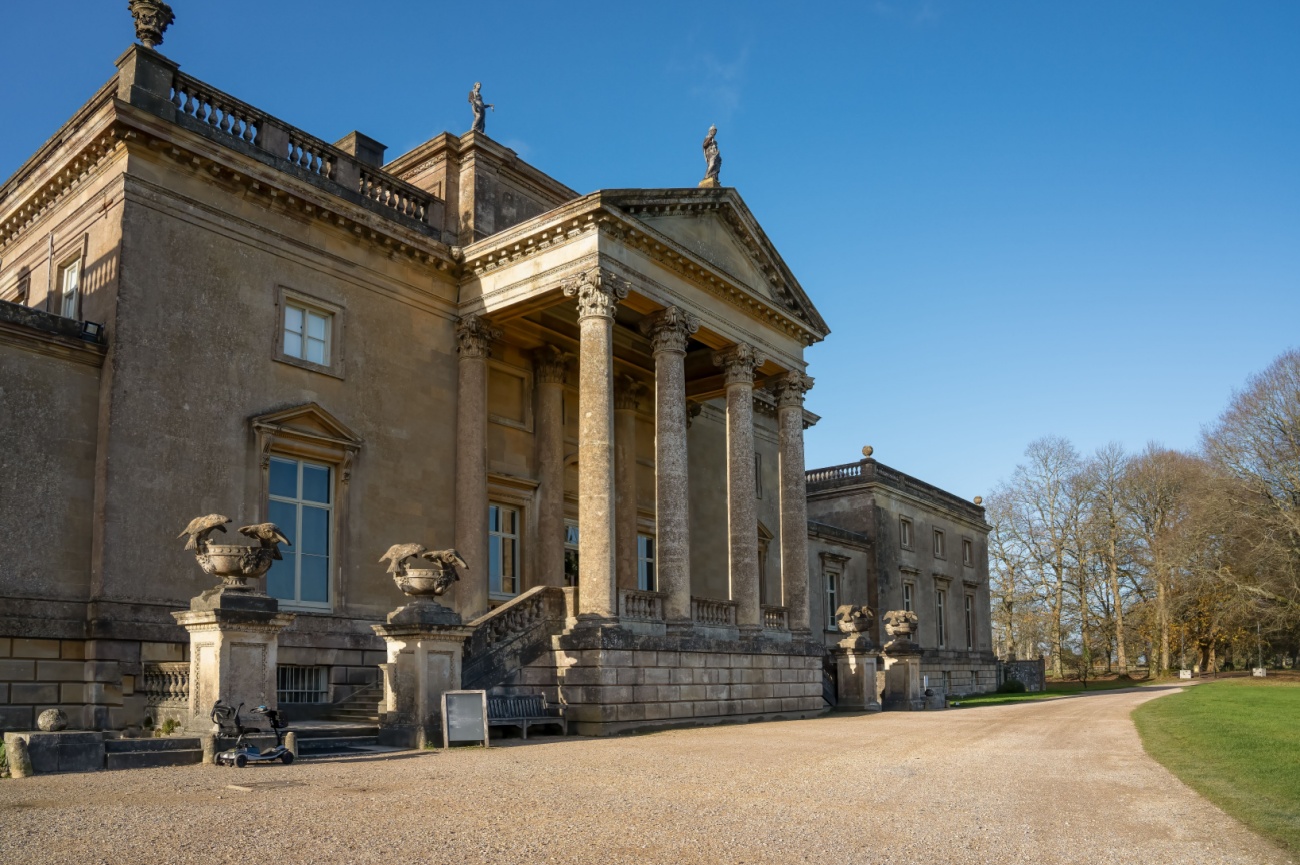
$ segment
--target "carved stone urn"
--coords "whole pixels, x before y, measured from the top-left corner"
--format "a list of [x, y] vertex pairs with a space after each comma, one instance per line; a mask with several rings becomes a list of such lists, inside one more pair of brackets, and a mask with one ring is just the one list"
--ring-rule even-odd
[[892, 638], [884, 647], [884, 651], [888, 654], [907, 654], [919, 652], [919, 647], [914, 640], [918, 625], [918, 617], [914, 611], [906, 610], [894, 610], [886, 613], [884, 617], [885, 631]]
[[[465, 562], [454, 549], [428, 551], [421, 543], [394, 544], [380, 560], [389, 562], [388, 572], [392, 575], [396, 585], [410, 601], [388, 615], [388, 623], [397, 624], [459, 625], [461, 621], [459, 614], [437, 602], [435, 598], [442, 596], [459, 578], [457, 567], [465, 567]], [[433, 567], [427, 568], [409, 568], [406, 562], [415, 557], [427, 559]]]
[[201, 569], [209, 575], [220, 577], [224, 588], [239, 591], [251, 590], [247, 580], [263, 577], [270, 568], [274, 560], [280, 557], [277, 550], [260, 547], [208, 543], [205, 552], [197, 553], [196, 558]]
[[873, 646], [868, 634], [874, 620], [874, 613], [866, 606], [845, 604], [838, 607], [835, 613], [837, 628], [846, 637], [839, 644], [846, 647], [850, 646], [859, 650], [870, 650]]
[[163, 35], [167, 28], [174, 22], [175, 18], [172, 8], [166, 3], [159, 0], [129, 0], [128, 8], [134, 19], [137, 38], [142, 44], [152, 49], [163, 43]]

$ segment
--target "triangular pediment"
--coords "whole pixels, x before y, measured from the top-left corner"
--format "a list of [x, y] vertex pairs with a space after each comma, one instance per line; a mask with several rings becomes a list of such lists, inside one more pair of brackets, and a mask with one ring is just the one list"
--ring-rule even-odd
[[600, 197], [645, 226], [649, 232], [664, 238], [742, 285], [755, 295], [794, 315], [822, 337], [829, 333], [829, 328], [735, 190], [731, 188], [703, 189], [679, 189], [603, 190]]
[[764, 297], [773, 298], [773, 287], [755, 259], [737, 238], [734, 231], [718, 213], [707, 211], [688, 211], [643, 215], [641, 220]]
[[361, 445], [362, 439], [334, 416], [313, 402], [250, 418], [251, 426], [260, 431], [269, 431], [279, 435], [287, 433], [310, 439], [318, 439], [339, 445], [349, 449], [355, 449]]

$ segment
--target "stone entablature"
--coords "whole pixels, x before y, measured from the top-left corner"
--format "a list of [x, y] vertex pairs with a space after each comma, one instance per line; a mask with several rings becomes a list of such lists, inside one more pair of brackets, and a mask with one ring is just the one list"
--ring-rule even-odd
[[869, 457], [857, 462], [806, 470], [807, 486], [809, 494], [833, 491], [842, 492], [849, 488], [878, 484], [944, 509], [952, 515], [980, 524], [986, 532], [992, 529], [985, 521], [983, 507], [881, 463]]

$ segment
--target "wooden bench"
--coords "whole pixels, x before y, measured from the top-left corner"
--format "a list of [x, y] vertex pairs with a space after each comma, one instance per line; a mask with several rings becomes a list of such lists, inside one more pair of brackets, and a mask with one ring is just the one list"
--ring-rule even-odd
[[526, 740], [529, 727], [537, 725], [558, 725], [567, 736], [567, 722], [563, 715], [563, 706], [549, 707], [543, 695], [521, 695], [519, 696], [488, 696], [488, 726], [515, 726], [521, 730], [522, 736]]

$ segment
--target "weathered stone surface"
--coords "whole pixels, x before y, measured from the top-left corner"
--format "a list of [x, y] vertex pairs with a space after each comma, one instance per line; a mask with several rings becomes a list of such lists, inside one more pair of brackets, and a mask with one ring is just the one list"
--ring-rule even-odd
[[104, 768], [104, 734], [97, 732], [40, 732], [6, 733], [4, 737], [7, 753], [12, 753], [16, 742], [22, 742], [30, 758], [32, 769], [36, 773], [100, 771]]
[[65, 712], [57, 708], [53, 708], [41, 712], [37, 720], [37, 726], [40, 731], [45, 732], [58, 732], [66, 729], [68, 725], [68, 718]]

